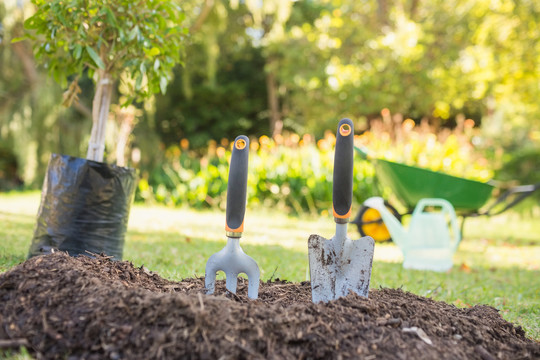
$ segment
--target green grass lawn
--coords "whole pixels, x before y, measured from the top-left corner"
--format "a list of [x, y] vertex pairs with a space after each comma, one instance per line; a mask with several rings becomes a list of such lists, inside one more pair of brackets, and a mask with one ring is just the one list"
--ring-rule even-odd
[[[490, 218], [468, 219], [465, 226], [465, 236], [454, 259], [455, 267], [447, 273], [407, 270], [401, 267], [401, 253], [394, 244], [376, 244], [371, 284], [372, 288], [386, 287], [399, 288], [461, 307], [477, 304], [487, 304], [498, 308], [504, 318], [523, 327], [531, 338], [540, 340], [540, 222], [531, 217], [521, 217], [513, 212]], [[205, 264], [210, 255], [220, 250], [226, 242], [224, 230], [225, 213], [218, 211], [198, 211], [133, 205], [123, 258], [138, 266], [143, 265], [164, 277], [175, 280], [204, 275]], [[258, 210], [247, 208], [245, 220], [245, 230], [241, 243], [246, 253], [258, 262], [263, 280], [279, 278], [296, 282], [308, 279], [307, 237], [311, 234], [319, 234], [328, 238], [334, 234], [334, 219], [305, 216], [299, 218], [289, 217], [275, 210]], [[39, 192], [19, 194], [0, 194], [0, 273], [25, 260], [33, 232], [39, 200]], [[351, 238], [358, 238], [357, 230], [351, 226], [349, 230]]]

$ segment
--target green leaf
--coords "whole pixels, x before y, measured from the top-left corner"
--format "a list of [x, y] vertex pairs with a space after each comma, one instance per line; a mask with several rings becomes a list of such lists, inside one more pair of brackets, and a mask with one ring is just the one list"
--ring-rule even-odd
[[63, 15], [59, 13], [57, 16], [60, 21], [64, 27], [68, 27], [68, 24], [66, 20]]
[[161, 53], [160, 49], [156, 47], [152, 47], [148, 53], [149, 56], [153, 57], [159, 55]]
[[160, 79], [160, 89], [162, 94], [165, 94], [167, 89], [168, 81], [166, 77], [165, 76], [161, 76]]
[[142, 82], [142, 78], [143, 78], [142, 74], [139, 74], [136, 79], [135, 88], [138, 92], [140, 90]]
[[114, 15], [111, 10], [107, 7], [106, 7], [102, 9], [106, 14], [108, 21], [116, 27], [118, 27], [118, 24]]
[[82, 46], [80, 44], [76, 44], [75, 46], [74, 53], [75, 59], [80, 59], [82, 51]]
[[105, 69], [105, 65], [102, 60], [94, 49], [89, 46], [86, 46], [85, 48], [87, 52], [97, 66], [101, 69]]
[[124, 30], [122, 28], [118, 28], [118, 32], [119, 36], [118, 36], [121, 43], [125, 43], [126, 41], [126, 36]]
[[25, 29], [35, 29], [39, 28], [38, 20], [37, 15], [35, 15], [31, 17], [24, 21], [24, 25], [23, 25]]
[[130, 41], [136, 38], [139, 34], [139, 30], [138, 26], [136, 26], [129, 32], [128, 36], [128, 40]]
[[160, 60], [158, 59], [156, 59], [153, 66], [154, 70], [155, 71], [157, 72], [160, 66]]
[[15, 37], [17, 38], [13, 38], [11, 41], [11, 43], [15, 43], [28, 39], [25, 37]]

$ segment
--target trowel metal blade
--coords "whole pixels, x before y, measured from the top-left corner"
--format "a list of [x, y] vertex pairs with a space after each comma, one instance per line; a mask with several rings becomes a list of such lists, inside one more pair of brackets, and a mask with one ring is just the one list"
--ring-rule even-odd
[[319, 302], [327, 302], [348, 295], [351, 290], [361, 296], [368, 297], [369, 288], [374, 250], [374, 241], [371, 237], [367, 236], [357, 240], [346, 239], [343, 245], [343, 250], [337, 253], [333, 239], [328, 240], [318, 235], [311, 235], [308, 241], [309, 260], [312, 292], [312, 301], [316, 303]]

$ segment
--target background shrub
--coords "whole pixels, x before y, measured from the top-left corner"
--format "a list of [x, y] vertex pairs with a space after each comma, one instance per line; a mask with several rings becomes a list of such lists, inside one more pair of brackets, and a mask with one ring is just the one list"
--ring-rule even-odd
[[[304, 212], [315, 214], [331, 214], [332, 200], [332, 187], [335, 135], [328, 130], [323, 137], [317, 140], [310, 135], [299, 136], [294, 133], [272, 139], [266, 136], [251, 139], [248, 184], [248, 203], [254, 206], [276, 207], [289, 213], [298, 214]], [[382, 120], [371, 124], [370, 130], [355, 136], [355, 145], [367, 147], [377, 157], [482, 181], [488, 181], [494, 172], [488, 167], [489, 163], [473, 145], [474, 137], [478, 135], [470, 122], [453, 130], [444, 130], [437, 135], [426, 126], [416, 126], [412, 120], [386, 125]], [[184, 138], [179, 144], [166, 149], [164, 160], [160, 166], [142, 176], [137, 194], [137, 200], [161, 203], [172, 206], [187, 206], [195, 208], [225, 208], [226, 193], [231, 143], [225, 138], [220, 142], [210, 141], [204, 150], [190, 150], [189, 141]], [[356, 206], [372, 195], [390, 196], [389, 190], [378, 184], [372, 164], [355, 154], [353, 190], [353, 202]]]

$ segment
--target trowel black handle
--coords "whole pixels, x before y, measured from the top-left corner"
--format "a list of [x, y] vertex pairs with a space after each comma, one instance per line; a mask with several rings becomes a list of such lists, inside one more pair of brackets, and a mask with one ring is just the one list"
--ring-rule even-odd
[[234, 141], [229, 169], [229, 173], [227, 189], [226, 222], [226, 232], [229, 237], [240, 237], [243, 231], [244, 219], [246, 204], [246, 196], [248, 169], [249, 145], [249, 140], [245, 135], [240, 135]]
[[333, 176], [333, 213], [336, 222], [347, 222], [349, 217], [351, 216], [352, 198], [353, 170], [354, 142], [354, 133], [353, 122], [346, 118], [341, 120], [338, 124], [336, 139]]

